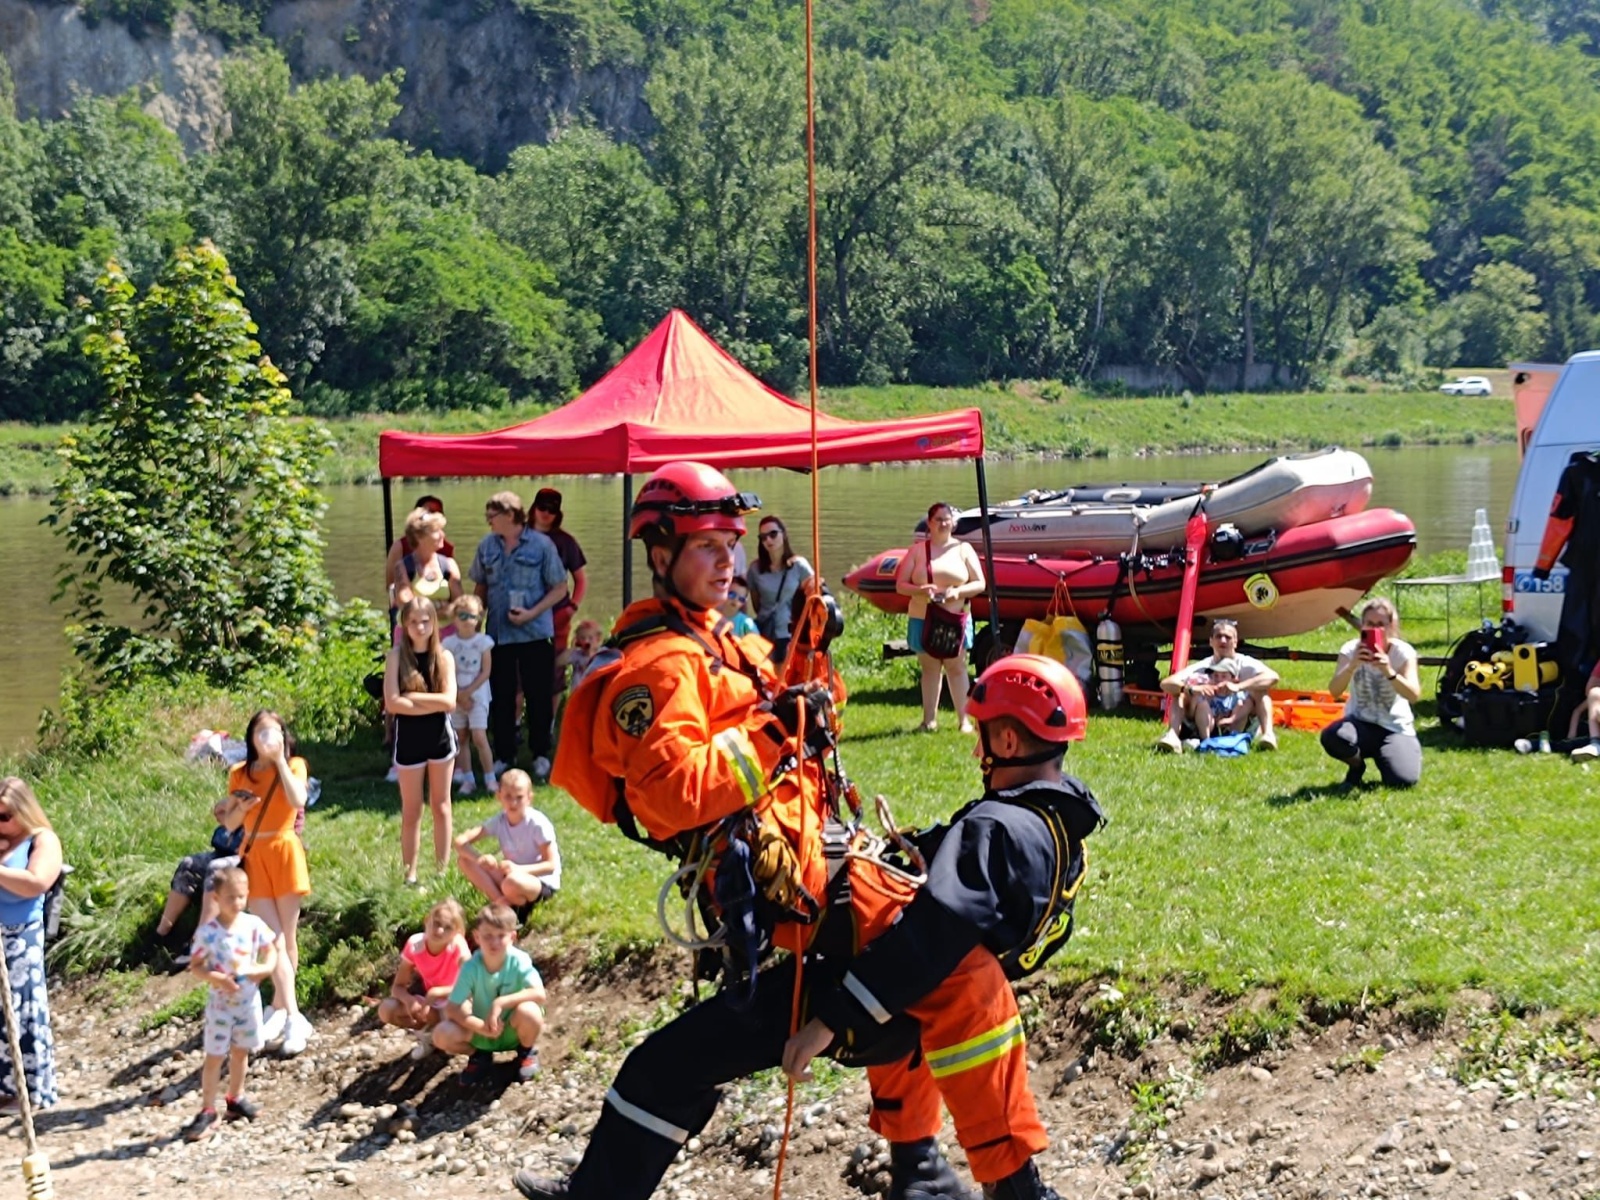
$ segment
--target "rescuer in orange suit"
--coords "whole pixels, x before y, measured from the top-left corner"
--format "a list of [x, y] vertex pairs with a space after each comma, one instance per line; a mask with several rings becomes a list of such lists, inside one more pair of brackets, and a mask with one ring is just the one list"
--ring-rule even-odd
[[[901, 1012], [919, 1020], [924, 1050], [952, 1111], [963, 1110], [1032, 1108], [1020, 1021], [975, 1046], [954, 1041], [947, 1022], [985, 1000], [965, 982], [974, 961], [999, 961], [1007, 977], [1016, 980], [1038, 969], [1071, 936], [1075, 898], [1087, 864], [1082, 841], [1104, 821], [1099, 805], [1085, 784], [1061, 770], [1068, 742], [1084, 738], [1087, 723], [1084, 697], [1077, 680], [1062, 663], [1042, 656], [1018, 654], [1002, 658], [986, 669], [970, 693], [967, 711], [979, 724], [985, 783], [985, 795], [958, 811], [950, 822], [916, 836], [929, 863], [926, 881], [894, 926], [852, 958], [839, 978], [811, 990], [811, 1020], [786, 1044], [783, 1067], [794, 1079], [808, 1079], [810, 1059], [839, 1041], [890, 1022]], [[1016, 1142], [995, 1149], [962, 1136], [974, 1174], [991, 1200], [1060, 1200], [1041, 1179], [1030, 1154], [1018, 1162]]]
[[[779, 1064], [789, 1034], [796, 955], [803, 961], [807, 985], [825, 982], [856, 947], [885, 930], [912, 891], [876, 865], [853, 858], [831, 874], [823, 847], [826, 812], [818, 790], [819, 759], [832, 740], [827, 689], [778, 690], [764, 638], [735, 636], [719, 609], [734, 575], [734, 546], [760, 502], [707, 465], [684, 462], [661, 467], [644, 485], [633, 508], [629, 533], [645, 542], [653, 579], [653, 597], [630, 606], [620, 617], [610, 643], [570, 699], [551, 781], [629, 836], [681, 858], [712, 842], [723, 847], [714, 870], [715, 919], [727, 925], [732, 948], [750, 951], [721, 991], [656, 1032], [630, 1053], [608, 1094], [583, 1159], [571, 1176], [560, 1180], [518, 1171], [514, 1183], [530, 1200], [643, 1200], [652, 1193], [680, 1148], [710, 1120], [724, 1083]], [[841, 1061], [867, 1065], [873, 1093], [872, 1127], [891, 1143], [891, 1200], [972, 1199], [936, 1146], [942, 1088], [928, 1064], [938, 1049], [921, 1042], [915, 1021], [900, 1020], [833, 1051]], [[964, 1094], [950, 1106], [968, 1155], [985, 1153], [964, 1135], [977, 1129], [1021, 1164], [1045, 1142], [1026, 1089], [1024, 1107], [1012, 1114], [984, 1095], [978, 1112]], [[984, 1000], [945, 1022], [954, 1046], [1019, 1030], [1014, 999], [997, 960], [990, 955], [961, 980]], [[792, 957], [756, 973], [757, 943], [789, 949]], [[803, 727], [807, 736], [798, 761], [793, 748]]]

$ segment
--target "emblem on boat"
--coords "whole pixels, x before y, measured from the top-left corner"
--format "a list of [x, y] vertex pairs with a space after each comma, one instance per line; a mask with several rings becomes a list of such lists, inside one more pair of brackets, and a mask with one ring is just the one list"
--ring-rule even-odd
[[1272, 609], [1279, 599], [1279, 590], [1268, 574], [1260, 572], [1246, 579], [1244, 586], [1247, 598], [1252, 606], [1259, 609]]

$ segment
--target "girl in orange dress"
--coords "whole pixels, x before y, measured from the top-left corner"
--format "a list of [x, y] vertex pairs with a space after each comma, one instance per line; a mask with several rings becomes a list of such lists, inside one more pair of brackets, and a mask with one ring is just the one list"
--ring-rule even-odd
[[313, 1027], [299, 1011], [294, 990], [298, 960], [297, 930], [303, 899], [311, 891], [305, 851], [295, 826], [306, 805], [307, 764], [294, 753], [294, 741], [280, 715], [263, 709], [252, 716], [246, 730], [246, 760], [230, 769], [229, 791], [247, 791], [257, 798], [245, 815], [246, 836], [241, 850], [249, 883], [249, 911], [266, 922], [276, 935], [278, 952], [273, 972], [274, 998], [264, 1029], [267, 1043], [282, 1039], [281, 1053], [290, 1057], [303, 1051]]

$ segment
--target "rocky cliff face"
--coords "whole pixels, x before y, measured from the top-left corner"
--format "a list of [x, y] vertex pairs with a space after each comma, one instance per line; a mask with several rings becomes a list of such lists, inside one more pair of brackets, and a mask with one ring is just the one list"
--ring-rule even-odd
[[[503, 0], [289, 0], [272, 8], [264, 25], [300, 79], [358, 74], [372, 80], [398, 67], [406, 72], [395, 133], [413, 144], [496, 170], [517, 145], [548, 140], [551, 132], [586, 114], [608, 130], [642, 129], [649, 120], [642, 98], [644, 70], [630, 65], [580, 65], [552, 27]], [[210, 146], [223, 119], [219, 77], [224, 48], [181, 14], [170, 32], [137, 39], [114, 21], [90, 25], [76, 7], [33, 0], [0, 0], [0, 47], [14, 75], [19, 110], [25, 115], [60, 116], [78, 91], [112, 95], [139, 86], [150, 91], [146, 109], [173, 128], [191, 150]]]
[[220, 75], [223, 48], [216, 39], [199, 33], [185, 14], [180, 14], [171, 33], [158, 38], [136, 39], [123, 26], [109, 21], [90, 26], [76, 6], [14, 0], [0, 0], [0, 48], [13, 74], [19, 115], [54, 118], [65, 114], [77, 92], [112, 95], [140, 87], [148, 93], [144, 108], [174, 130], [190, 150], [211, 146], [222, 117]]

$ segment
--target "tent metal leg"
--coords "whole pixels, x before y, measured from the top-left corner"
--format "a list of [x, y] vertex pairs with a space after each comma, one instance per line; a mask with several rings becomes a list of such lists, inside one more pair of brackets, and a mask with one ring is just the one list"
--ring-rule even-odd
[[629, 533], [633, 489], [631, 473], [623, 473], [622, 479], [622, 601], [625, 609], [632, 601], [632, 572], [631, 541]]
[[[385, 476], [382, 480], [382, 489], [384, 524], [384, 549], [385, 560], [394, 541], [394, 522], [392, 488], [392, 478]], [[390, 632], [393, 633], [396, 618], [393, 608], [386, 601], [386, 608], [389, 618]]]

